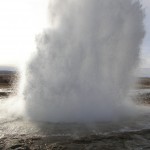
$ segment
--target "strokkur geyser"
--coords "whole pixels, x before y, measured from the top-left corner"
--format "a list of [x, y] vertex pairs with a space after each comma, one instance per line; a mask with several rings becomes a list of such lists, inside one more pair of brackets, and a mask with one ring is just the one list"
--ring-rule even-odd
[[25, 89], [26, 111], [29, 117], [36, 120], [55, 122], [67, 122], [90, 121], [98, 121], [111, 119], [130, 110], [128, 103], [128, 94], [134, 78], [133, 77], [134, 71], [138, 64], [139, 58], [140, 46], [144, 37], [143, 18], [144, 16], [139, 1], [125, 0], [56, 0], [54, 1], [50, 0], [49, 13], [50, 27], [44, 30], [43, 33], [37, 36], [37, 53], [29, 64], [27, 72], [27, 84]]

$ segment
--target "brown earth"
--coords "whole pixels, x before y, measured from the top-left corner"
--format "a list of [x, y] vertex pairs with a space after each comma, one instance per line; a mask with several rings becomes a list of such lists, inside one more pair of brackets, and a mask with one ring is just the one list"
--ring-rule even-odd
[[150, 88], [150, 78], [139, 78], [139, 80], [137, 84], [137, 88], [144, 89]]

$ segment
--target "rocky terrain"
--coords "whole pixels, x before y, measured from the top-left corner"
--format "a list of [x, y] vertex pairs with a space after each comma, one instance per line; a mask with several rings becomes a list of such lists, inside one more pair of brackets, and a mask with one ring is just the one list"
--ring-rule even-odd
[[138, 94], [134, 99], [134, 101], [138, 104], [142, 105], [146, 105], [149, 106], [150, 104], [150, 93], [144, 93], [142, 94]]
[[74, 138], [67, 136], [58, 136], [40, 137], [36, 136], [32, 137], [28, 137], [28, 135], [6, 135], [2, 138], [0, 140], [0, 149], [3, 150], [54, 150], [142, 150], [149, 150], [150, 148], [150, 130], [142, 130], [140, 131], [134, 131], [118, 133], [112, 133], [104, 135], [91, 135], [84, 137]]

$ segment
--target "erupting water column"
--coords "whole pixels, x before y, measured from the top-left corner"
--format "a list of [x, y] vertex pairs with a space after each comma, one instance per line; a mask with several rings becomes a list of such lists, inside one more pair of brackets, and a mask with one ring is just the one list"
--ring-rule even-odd
[[38, 120], [54, 122], [65, 122], [88, 121], [97, 121], [111, 119], [119, 114], [124, 113], [130, 109], [126, 103], [128, 98], [127, 98], [134, 76], [133, 78], [134, 71], [138, 64], [140, 47], [144, 36], [143, 19], [144, 16], [139, 1], [125, 0], [57, 0], [53, 1], [51, 0], [49, 7], [50, 28], [45, 30], [36, 38], [37, 42], [37, 53], [29, 64], [27, 72], [27, 85], [25, 89], [26, 111], [30, 118]]

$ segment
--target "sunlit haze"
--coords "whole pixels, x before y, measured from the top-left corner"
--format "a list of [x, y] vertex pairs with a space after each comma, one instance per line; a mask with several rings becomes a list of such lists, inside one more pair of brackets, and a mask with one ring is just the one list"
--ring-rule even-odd
[[[30, 58], [31, 54], [35, 51], [36, 47], [35, 40], [35, 35], [39, 33], [42, 29], [47, 27], [48, 23], [47, 15], [48, 9], [48, 0], [1, 0], [0, 3], [0, 65], [10, 65], [19, 66], [24, 64]], [[148, 40], [149, 42], [150, 36], [150, 30], [149, 26], [150, 22], [150, 2], [147, 0], [140, 0], [143, 4], [144, 8], [146, 8], [146, 14], [145, 25], [147, 34], [142, 47], [142, 51], [141, 56], [142, 60], [141, 67], [146, 68], [150, 67], [150, 58], [149, 60], [150, 55], [149, 48], [150, 46]]]
[[39, 33], [42, 29], [46, 27], [47, 23], [47, 14], [48, 0], [1, 0], [0, 3], [0, 65], [12, 65], [19, 66], [24, 64], [29, 58], [32, 52], [34, 52], [36, 46], [35, 43], [35, 35]]

